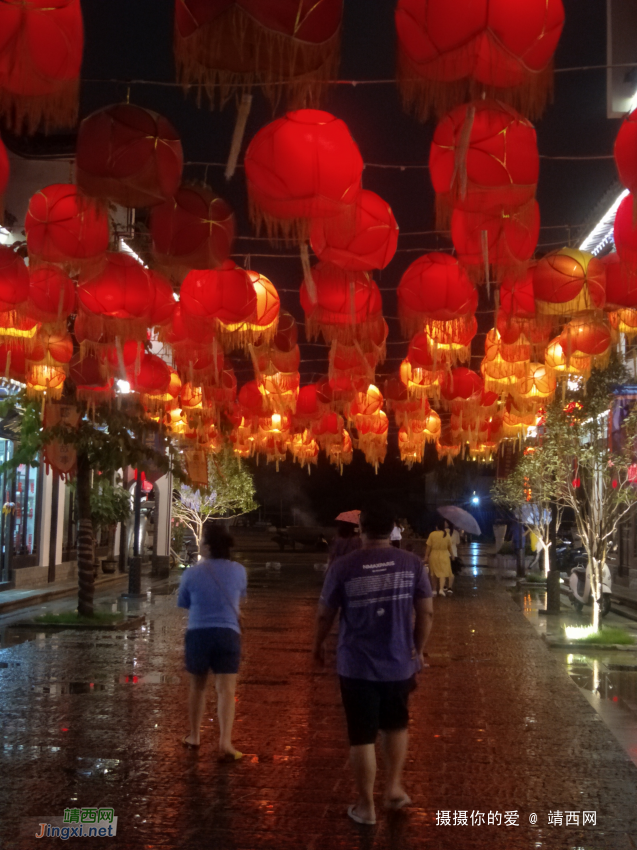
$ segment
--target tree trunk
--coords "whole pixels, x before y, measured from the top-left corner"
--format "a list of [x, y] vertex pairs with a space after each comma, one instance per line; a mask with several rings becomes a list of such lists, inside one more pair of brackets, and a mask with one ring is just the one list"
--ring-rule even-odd
[[90, 504], [91, 484], [91, 468], [86, 454], [78, 451], [77, 461], [76, 489], [78, 517], [77, 557], [79, 589], [78, 600], [78, 614], [92, 617], [94, 611], [94, 538]]

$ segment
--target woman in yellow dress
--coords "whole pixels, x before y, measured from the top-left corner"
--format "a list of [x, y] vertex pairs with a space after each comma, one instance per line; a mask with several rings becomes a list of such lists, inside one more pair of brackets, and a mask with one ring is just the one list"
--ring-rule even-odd
[[[433, 592], [436, 596], [436, 579], [438, 584], [438, 594], [443, 596], [452, 594], [451, 585], [453, 578], [451, 566], [452, 539], [449, 532], [441, 520], [436, 525], [436, 530], [431, 533], [426, 541], [425, 563], [428, 567], [434, 589]], [[445, 582], [449, 584], [445, 592]]]

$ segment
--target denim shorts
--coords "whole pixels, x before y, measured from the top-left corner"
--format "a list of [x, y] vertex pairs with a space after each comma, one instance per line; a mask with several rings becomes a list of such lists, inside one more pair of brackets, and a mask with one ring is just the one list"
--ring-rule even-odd
[[192, 674], [203, 675], [210, 670], [214, 673], [225, 674], [238, 673], [241, 651], [241, 638], [239, 633], [230, 628], [211, 627], [209, 628], [190, 629], [186, 631], [185, 642], [185, 662], [187, 671]]

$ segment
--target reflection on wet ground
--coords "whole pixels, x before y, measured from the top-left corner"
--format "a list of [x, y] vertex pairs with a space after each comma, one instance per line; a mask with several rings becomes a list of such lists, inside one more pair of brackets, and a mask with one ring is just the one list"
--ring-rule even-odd
[[[612, 668], [633, 658], [611, 658], [597, 669], [579, 654], [565, 663], [537, 639], [504, 588], [477, 556], [457, 581], [455, 597], [435, 600], [435, 622], [428, 661], [412, 699], [412, 717], [405, 783], [415, 803], [411, 809], [388, 816], [380, 807], [377, 829], [357, 828], [344, 814], [354, 797], [332, 647], [326, 671], [311, 663], [313, 618], [322, 577], [310, 560], [274, 571], [255, 561], [249, 565], [250, 587], [237, 706], [236, 743], [247, 756], [234, 766], [217, 765], [214, 748], [217, 723], [212, 702], [204, 718], [202, 749], [193, 754], [178, 743], [186, 727], [186, 681], [182, 660], [184, 614], [175, 609], [174, 590], [166, 587], [135, 602], [104, 594], [98, 601], [103, 610], [142, 611], [148, 620], [144, 628], [124, 633], [29, 632], [23, 644], [12, 641], [22, 630], [2, 625], [4, 649], [0, 650], [0, 714], [2, 721], [0, 808], [4, 822], [2, 850], [32, 850], [33, 836], [24, 831], [25, 819], [61, 815], [68, 806], [112, 805], [119, 818], [117, 846], [126, 850], [324, 850], [418, 850], [422, 848], [512, 850], [550, 848], [564, 850], [633, 850], [637, 845], [637, 770], [573, 685], [567, 671], [596, 701], [628, 707], [636, 701], [632, 681], [636, 671]], [[548, 815], [553, 811], [596, 811], [597, 826], [549, 826]], [[483, 826], [437, 826], [438, 812], [445, 812], [485, 814]], [[504, 812], [517, 811], [519, 828], [504, 826]], [[528, 619], [535, 603], [523, 597], [522, 607]], [[500, 824], [487, 825], [487, 814], [500, 814]], [[47, 610], [63, 610], [60, 601]]]

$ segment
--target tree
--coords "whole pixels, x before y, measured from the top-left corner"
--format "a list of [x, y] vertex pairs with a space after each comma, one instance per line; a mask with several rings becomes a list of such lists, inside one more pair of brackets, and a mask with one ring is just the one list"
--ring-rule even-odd
[[[210, 456], [208, 460], [208, 488], [195, 488], [182, 484], [173, 501], [173, 516], [176, 523], [182, 523], [191, 531], [199, 548], [204, 525], [208, 519], [221, 519], [239, 516], [254, 510], [258, 507], [254, 499], [255, 488], [251, 474], [234, 454], [228, 445], [218, 454]], [[179, 557], [177, 552], [173, 553]]]
[[146, 416], [144, 409], [134, 396], [120, 397], [117, 403], [88, 407], [85, 403], [71, 398], [80, 415], [77, 426], [73, 427], [63, 421], [51, 427], [43, 427], [41, 405], [27, 400], [23, 393], [8, 399], [0, 404], [0, 415], [6, 415], [12, 410], [19, 410], [22, 414], [20, 437], [12, 458], [1, 466], [2, 470], [12, 471], [22, 464], [37, 466], [37, 458], [47, 444], [57, 441], [74, 447], [77, 456], [75, 477], [78, 513], [77, 561], [78, 565], [78, 613], [92, 617], [94, 592], [94, 535], [91, 496], [93, 471], [109, 476], [128, 465], [146, 471], [153, 465], [165, 473], [171, 468], [178, 478], [188, 480], [181, 466], [178, 453], [162, 425]]
[[544, 571], [547, 576], [550, 568], [550, 527], [554, 512], [557, 527], [559, 527], [564, 505], [558, 498], [559, 492], [559, 477], [563, 471], [563, 466], [556, 452], [555, 440], [547, 439], [537, 440], [537, 445], [528, 445], [512, 473], [506, 478], [496, 481], [492, 489], [492, 496], [495, 503], [513, 511], [519, 521], [529, 527], [537, 539], [542, 552]]
[[[614, 358], [606, 371], [594, 370], [586, 385], [573, 395], [566, 405], [555, 403], [549, 409], [546, 420], [546, 441], [551, 445], [559, 466], [556, 497], [557, 501], [572, 509], [578, 533], [586, 550], [591, 568], [591, 588], [594, 599], [600, 602], [602, 574], [621, 521], [637, 501], [635, 454], [637, 438], [637, 407], [633, 407], [615, 433], [612, 428], [613, 391], [628, 379], [625, 368]], [[600, 628], [599, 603], [593, 606], [593, 627]]]

